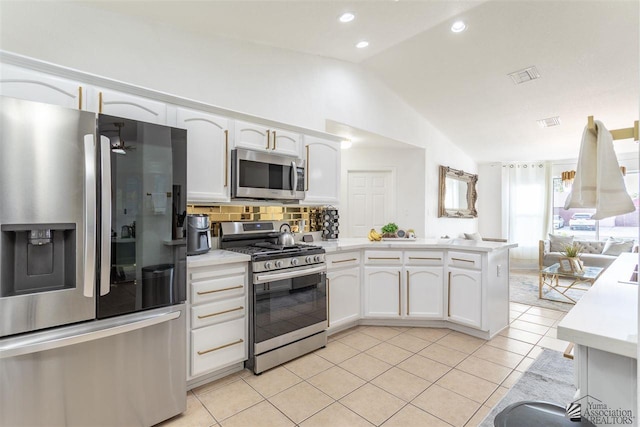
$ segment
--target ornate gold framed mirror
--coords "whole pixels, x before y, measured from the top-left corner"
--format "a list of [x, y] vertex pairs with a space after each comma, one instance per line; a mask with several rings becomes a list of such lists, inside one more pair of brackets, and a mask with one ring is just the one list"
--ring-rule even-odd
[[478, 175], [467, 173], [463, 171], [444, 166], [440, 166], [439, 183], [439, 192], [438, 217], [465, 218], [473, 218], [477, 217], [477, 212], [475, 206], [477, 198], [476, 186]]

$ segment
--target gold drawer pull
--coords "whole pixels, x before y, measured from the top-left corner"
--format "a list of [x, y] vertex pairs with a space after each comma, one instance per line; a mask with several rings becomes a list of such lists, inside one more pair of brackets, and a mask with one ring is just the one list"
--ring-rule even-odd
[[409, 257], [410, 260], [434, 260], [439, 261], [443, 260], [441, 258], [429, 257]]
[[245, 308], [242, 306], [239, 307], [222, 311], [205, 315], [200, 316], [196, 316], [199, 318], [197, 319], [203, 319], [211, 317], [228, 313], [236, 311], [242, 310]]
[[475, 264], [475, 261], [471, 260], [469, 260], [458, 258], [450, 258], [454, 261], [468, 262], [469, 263]]
[[398, 257], [368, 257], [369, 260], [400, 260], [400, 258]]
[[567, 347], [564, 352], [563, 355], [565, 358], [573, 360], [574, 358], [573, 349], [574, 351], [574, 343], [571, 342]]
[[234, 345], [239, 344], [244, 342], [243, 339], [239, 339], [239, 340], [220, 346], [209, 349], [202, 351], [198, 351], [197, 354], [199, 355], [203, 355], [208, 353], [226, 348]]
[[335, 263], [333, 264], [338, 263], [350, 262], [357, 261], [356, 257], [351, 259], [340, 260], [332, 261], [332, 263]]
[[237, 289], [240, 289], [244, 287], [244, 285], [240, 285], [238, 286], [237, 286], [225, 288], [214, 290], [205, 291], [201, 291], [197, 292], [197, 295], [203, 295], [213, 293], [220, 292]]

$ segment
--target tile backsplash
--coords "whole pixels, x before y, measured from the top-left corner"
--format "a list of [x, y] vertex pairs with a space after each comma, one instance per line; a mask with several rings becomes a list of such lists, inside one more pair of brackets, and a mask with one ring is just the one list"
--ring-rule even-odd
[[289, 222], [293, 227], [297, 226], [300, 219], [306, 220], [305, 230], [299, 230], [303, 232], [321, 231], [321, 225], [317, 220], [317, 213], [324, 208], [321, 206], [254, 206], [232, 205], [214, 205], [210, 206], [194, 205], [187, 205], [187, 214], [205, 214], [209, 216], [212, 229], [212, 236], [219, 236], [219, 223], [226, 221], [262, 221], [266, 220], [285, 221]]

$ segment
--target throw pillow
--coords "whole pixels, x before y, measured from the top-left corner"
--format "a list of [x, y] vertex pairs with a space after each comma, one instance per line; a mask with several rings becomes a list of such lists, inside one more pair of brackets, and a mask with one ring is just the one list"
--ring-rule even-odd
[[606, 255], [610, 255], [617, 256], [623, 253], [627, 252], [631, 252], [634, 242], [633, 240], [628, 241], [620, 240], [615, 239], [610, 237], [605, 243], [602, 254]]
[[565, 246], [573, 244], [574, 236], [563, 236], [559, 235], [549, 234], [550, 244], [550, 252], [560, 252], [564, 251]]
[[481, 235], [477, 232], [473, 233], [464, 233], [465, 239], [468, 240], [482, 241], [482, 239]]

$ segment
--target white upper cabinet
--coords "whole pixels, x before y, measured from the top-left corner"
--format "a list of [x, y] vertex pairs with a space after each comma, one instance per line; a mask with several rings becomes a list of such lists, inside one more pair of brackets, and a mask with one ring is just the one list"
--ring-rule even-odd
[[99, 113], [152, 123], [167, 125], [167, 106], [165, 103], [142, 97], [108, 89], [98, 88], [91, 88], [88, 109]]
[[76, 109], [86, 109], [86, 87], [78, 82], [39, 72], [7, 64], [2, 64], [0, 70], [0, 95], [32, 101], [41, 102]]
[[230, 174], [229, 119], [204, 112], [178, 107], [177, 112], [177, 127], [187, 129], [187, 203], [229, 202], [230, 194]]
[[300, 134], [279, 129], [237, 120], [235, 127], [235, 139], [234, 146], [278, 154], [300, 157], [301, 139]]
[[305, 188], [306, 192], [304, 202], [306, 204], [338, 204], [340, 191], [340, 156], [341, 152], [340, 143], [309, 136], [305, 136], [305, 142], [306, 168], [305, 173], [306, 177]]

